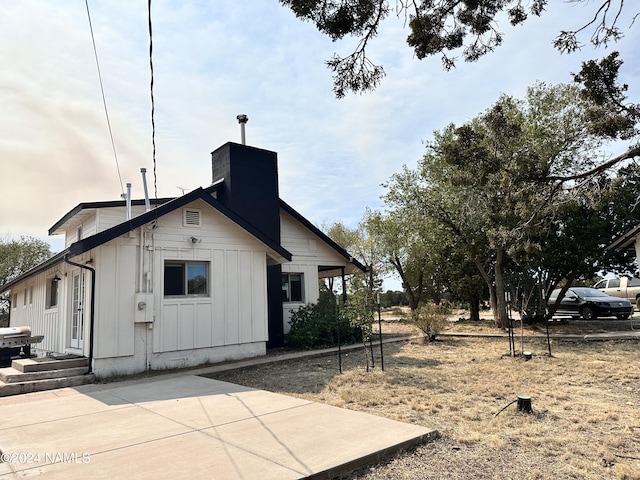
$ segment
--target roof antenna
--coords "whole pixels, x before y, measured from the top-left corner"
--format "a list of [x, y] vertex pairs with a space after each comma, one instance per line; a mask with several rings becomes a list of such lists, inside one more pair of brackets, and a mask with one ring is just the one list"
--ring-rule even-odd
[[242, 145], [246, 145], [245, 131], [245, 125], [248, 121], [248, 116], [245, 114], [240, 114], [236, 117], [240, 125], [241, 131], [241, 143]]

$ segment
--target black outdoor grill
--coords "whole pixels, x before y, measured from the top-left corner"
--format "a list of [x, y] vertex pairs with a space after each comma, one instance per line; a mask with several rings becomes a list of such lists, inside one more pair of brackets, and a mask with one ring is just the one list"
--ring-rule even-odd
[[23, 358], [31, 358], [31, 344], [42, 342], [44, 336], [31, 336], [31, 327], [25, 326], [20, 327], [14, 327], [0, 328], [0, 367], [10, 366], [12, 359], [16, 357]]

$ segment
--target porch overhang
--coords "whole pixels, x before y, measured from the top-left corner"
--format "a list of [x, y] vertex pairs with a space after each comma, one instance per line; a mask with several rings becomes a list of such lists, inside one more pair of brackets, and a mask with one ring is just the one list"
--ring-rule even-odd
[[357, 270], [362, 270], [354, 264], [344, 264], [346, 265], [332, 266], [318, 266], [318, 278], [328, 278], [337, 277], [342, 276], [344, 268], [344, 274], [350, 275]]
[[635, 243], [637, 238], [640, 233], [640, 224], [619, 237], [605, 249], [609, 250], [615, 250], [621, 252], [630, 249], [634, 248]]

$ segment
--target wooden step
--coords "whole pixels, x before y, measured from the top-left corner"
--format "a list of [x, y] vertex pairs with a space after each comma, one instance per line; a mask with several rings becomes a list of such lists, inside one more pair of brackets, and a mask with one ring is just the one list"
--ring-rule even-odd
[[53, 370], [58, 370], [70, 368], [87, 367], [89, 366], [89, 359], [85, 357], [69, 356], [71, 357], [45, 357], [13, 360], [11, 367], [23, 373], [38, 372]]

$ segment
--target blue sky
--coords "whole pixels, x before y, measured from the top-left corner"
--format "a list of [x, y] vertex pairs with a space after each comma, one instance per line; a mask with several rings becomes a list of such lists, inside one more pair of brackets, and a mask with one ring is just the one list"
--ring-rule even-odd
[[[578, 5], [555, 1], [541, 18], [532, 18], [522, 27], [500, 26], [505, 37], [504, 46], [474, 64], [462, 64], [449, 73], [442, 70], [439, 58], [417, 61], [407, 43], [403, 19], [389, 17], [368, 50], [373, 60], [384, 65], [387, 76], [375, 92], [336, 100], [332, 92], [332, 78], [324, 63], [335, 52], [348, 55], [356, 42], [352, 39], [333, 43], [274, 0], [165, 1], [153, 1], [157, 169], [158, 196], [168, 196], [211, 183], [210, 152], [228, 141], [240, 141], [237, 113], [248, 114], [247, 144], [278, 152], [281, 197], [318, 226], [336, 220], [355, 227], [366, 207], [381, 208], [382, 183], [405, 164], [413, 167], [424, 153], [424, 142], [450, 122], [461, 124], [491, 106], [501, 93], [522, 97], [527, 87], [538, 80], [550, 83], [569, 82], [583, 59], [603, 57], [608, 51], [587, 46], [579, 53], [561, 56], [550, 44], [559, 30], [580, 27], [594, 12], [594, 2]], [[61, 238], [46, 237], [48, 228], [81, 201], [117, 200], [122, 193], [104, 113], [84, 0], [0, 0], [3, 14], [0, 18], [0, 161], [4, 179], [0, 205], [0, 235], [30, 235], [49, 240], [55, 252], [62, 248]], [[89, 0], [89, 4], [122, 181], [132, 183], [135, 199], [144, 196], [139, 169], [146, 166], [153, 193], [147, 16], [145, 2]], [[630, 84], [629, 98], [640, 102], [639, 26], [628, 30], [632, 11], [620, 20], [627, 36], [615, 46], [624, 60], [622, 80]]]

